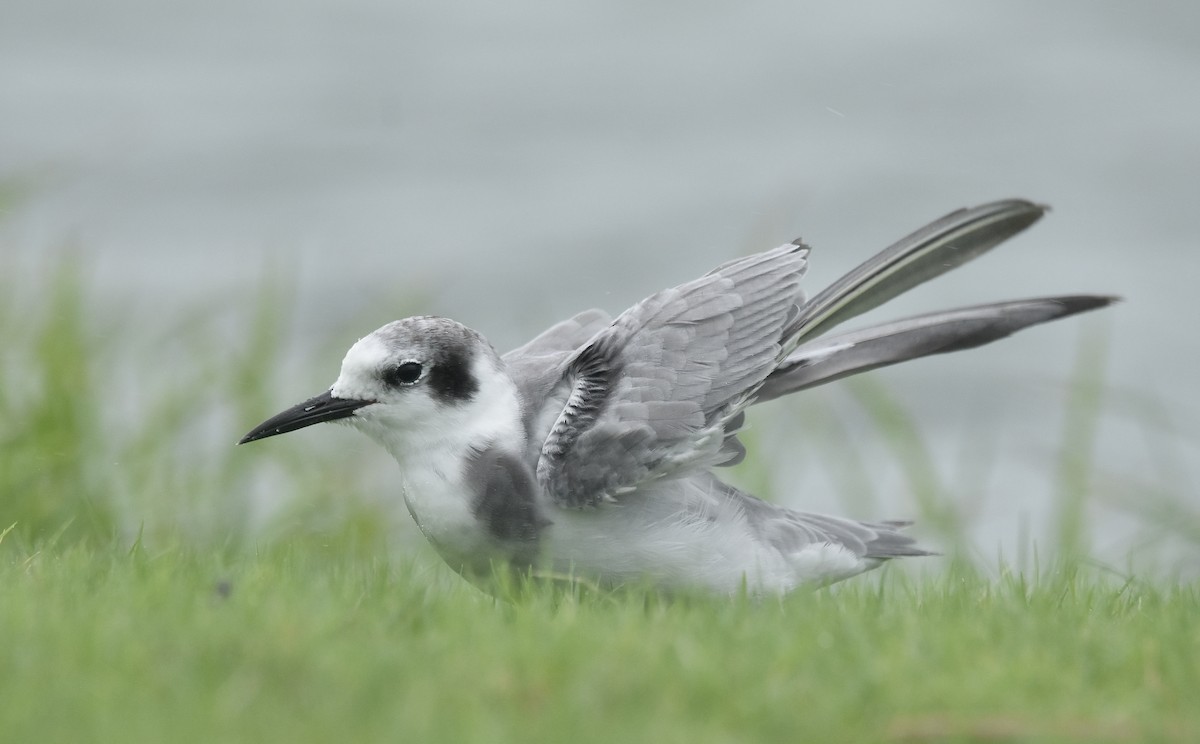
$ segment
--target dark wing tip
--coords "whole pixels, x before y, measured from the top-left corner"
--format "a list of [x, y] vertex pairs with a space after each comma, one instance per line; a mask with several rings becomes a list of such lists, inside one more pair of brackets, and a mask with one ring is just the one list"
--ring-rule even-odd
[[1037, 203], [1026, 199], [1009, 199], [987, 205], [982, 209], [992, 206], [999, 211], [1010, 212], [1006, 219], [1013, 225], [1011, 235], [1022, 231], [1041, 219], [1050, 209], [1049, 205]]
[[1072, 295], [1054, 298], [1056, 302], [1063, 306], [1063, 310], [1059, 317], [1080, 313], [1102, 308], [1123, 300], [1123, 297], [1115, 295]]
[[981, 206], [1011, 207], [1044, 213], [1051, 210], [1050, 205], [1019, 197], [1010, 198], [997, 200]]
[[791, 247], [793, 253], [803, 260], [807, 260], [808, 257], [812, 249], [811, 246], [804, 242], [802, 238], [798, 237], [782, 247]]

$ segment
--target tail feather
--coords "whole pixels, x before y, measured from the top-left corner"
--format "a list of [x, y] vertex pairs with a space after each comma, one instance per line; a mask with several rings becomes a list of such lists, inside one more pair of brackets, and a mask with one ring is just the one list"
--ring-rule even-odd
[[903, 557], [916, 557], [940, 555], [935, 551], [925, 550], [917, 545], [915, 539], [899, 531], [911, 525], [909, 521], [890, 520], [871, 525], [877, 530], [875, 539], [867, 543], [864, 557], [882, 560]]
[[835, 335], [802, 344], [777, 367], [758, 392], [757, 402], [765, 401], [852, 375], [924, 356], [972, 348], [1006, 337], [1023, 328], [1106, 306], [1118, 298], [1110, 296], [1075, 295], [1001, 302], [922, 315], [864, 329]]

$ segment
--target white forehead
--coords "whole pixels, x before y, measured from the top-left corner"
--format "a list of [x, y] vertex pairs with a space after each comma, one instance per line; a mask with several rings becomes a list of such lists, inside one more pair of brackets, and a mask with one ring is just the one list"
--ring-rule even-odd
[[349, 369], [372, 370], [378, 370], [388, 359], [393, 352], [377, 333], [373, 333], [358, 340], [348, 351], [344, 357], [342, 364], [343, 372]]
[[331, 390], [334, 397], [353, 398], [371, 398], [378, 390], [378, 372], [384, 365], [391, 353], [387, 345], [374, 333], [358, 340], [348, 351], [343, 359], [339, 376]]

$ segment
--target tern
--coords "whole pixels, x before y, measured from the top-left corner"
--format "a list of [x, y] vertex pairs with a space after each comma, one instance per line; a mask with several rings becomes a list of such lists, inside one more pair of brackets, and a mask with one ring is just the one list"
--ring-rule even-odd
[[909, 521], [868, 522], [791, 510], [762, 500], [720, 480], [712, 469], [741, 462], [746, 452], [737, 435], [749, 406], [852, 375], [918, 357], [980, 346], [1029, 326], [1102, 307], [1118, 298], [1101, 295], [1068, 295], [992, 303], [928, 314], [827, 336], [835, 326], [990, 250], [1040, 219], [1046, 207], [1015, 198], [953, 212], [906, 236], [807, 300], [800, 288], [810, 250], [801, 240], [722, 264], [698, 279], [653, 294], [614, 318], [593, 308], [555, 325], [522, 346], [501, 356], [479, 333], [447, 317], [421, 316], [390, 322], [352, 345], [331, 388], [261, 423], [240, 444], [331, 421], [353, 425], [385, 448], [401, 466], [400, 490], [413, 520], [443, 559], [468, 579], [481, 580], [502, 564], [535, 574], [574, 577], [605, 588], [640, 581], [669, 590], [767, 594], [838, 581], [899, 557], [931, 555], [903, 532]]

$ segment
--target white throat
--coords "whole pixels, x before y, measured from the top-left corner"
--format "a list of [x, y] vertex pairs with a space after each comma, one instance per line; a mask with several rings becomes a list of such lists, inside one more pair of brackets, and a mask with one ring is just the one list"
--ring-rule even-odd
[[498, 444], [519, 453], [525, 450], [525, 438], [521, 407], [515, 386], [505, 371], [495, 368], [490, 359], [478, 359], [473, 371], [480, 387], [469, 401], [459, 404], [443, 404], [424, 396], [411, 412], [412, 416], [401, 419], [387, 411], [364, 410], [365, 415], [352, 422], [388, 450], [400, 466], [405, 502], [414, 520], [448, 562], [454, 563], [453, 557], [465, 558], [478, 554], [488, 535], [473, 512], [474, 501], [478, 496], [465, 481], [467, 457], [474, 451]]
[[462, 404], [436, 403], [428, 399], [420, 401], [423, 406], [434, 410], [415, 411], [413, 416], [405, 420], [385, 415], [373, 422], [365, 415], [363, 430], [387, 449], [404, 470], [416, 467], [429, 458], [444, 456], [462, 458], [472, 449], [494, 443], [510, 443], [518, 451], [523, 450], [525, 436], [522, 421], [522, 412], [515, 385], [504, 371], [495, 369], [488, 359], [477, 360], [473, 371], [480, 385], [472, 399]]

